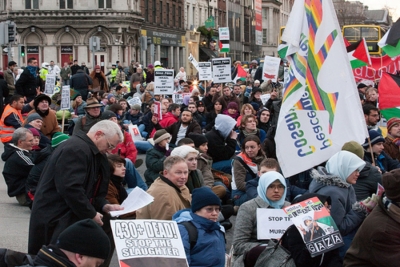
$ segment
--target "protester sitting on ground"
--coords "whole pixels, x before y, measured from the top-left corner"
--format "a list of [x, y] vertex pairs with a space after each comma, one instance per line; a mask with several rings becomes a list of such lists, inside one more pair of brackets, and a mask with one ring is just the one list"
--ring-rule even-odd
[[85, 107], [86, 115], [77, 119], [78, 120], [74, 123], [73, 130], [73, 135], [77, 134], [78, 131], [82, 131], [86, 133], [87, 133], [92, 126], [101, 120], [100, 115], [101, 117], [101, 110], [102, 104], [99, 103], [96, 98], [88, 98], [86, 102], [87, 104]]
[[[128, 187], [128, 193], [134, 189], [137, 185], [141, 188], [146, 191], [147, 187], [142, 178], [134, 166], [139, 166], [143, 163], [143, 159], [137, 159], [137, 151], [131, 136], [127, 131], [123, 130], [122, 131], [124, 138], [122, 142], [117, 145], [113, 150], [112, 148], [111, 154], [116, 154], [122, 157], [125, 161], [126, 172], [125, 175], [125, 181]], [[105, 110], [101, 116], [102, 120], [110, 120], [117, 123], [116, 114], [109, 110]]]
[[226, 109], [225, 110], [224, 109], [222, 113], [231, 117], [236, 120], [239, 116], [238, 108], [238, 104], [235, 102], [229, 102]]
[[189, 137], [193, 140], [195, 148], [199, 151], [199, 154], [197, 162], [197, 167], [203, 175], [204, 181], [205, 186], [211, 188], [216, 195], [222, 199], [224, 199], [228, 190], [230, 194], [230, 192], [224, 183], [220, 180], [216, 180], [211, 170], [212, 162], [212, 158], [207, 154], [208, 148], [208, 141], [205, 135], [201, 134], [191, 133], [190, 132]]
[[[130, 122], [131, 124], [136, 125], [138, 126], [139, 130], [141, 133], [145, 130], [145, 126], [142, 122], [143, 114], [140, 110], [141, 110], [141, 106], [138, 104], [134, 104], [125, 114], [123, 120], [126, 120]], [[142, 137], [146, 137], [148, 136], [143, 136], [142, 134]]]
[[[345, 151], [339, 151], [330, 158], [326, 164], [326, 170], [320, 166], [318, 170], [312, 169], [311, 174], [313, 179], [309, 187], [309, 193], [316, 193], [328, 196], [332, 199], [331, 215], [337, 226], [343, 238], [345, 245], [340, 249], [342, 259], [349, 246], [358, 228], [363, 221], [366, 215], [366, 211], [356, 208], [356, 197], [354, 189], [351, 185], [356, 183], [358, 177], [360, 172], [365, 166], [365, 162], [351, 152]], [[360, 202], [368, 205], [368, 201], [364, 200]]]
[[101, 266], [110, 254], [110, 243], [109, 239], [101, 227], [96, 224], [92, 219], [86, 219], [77, 222], [65, 229], [58, 237], [56, 243], [47, 246], [43, 246], [33, 260], [33, 265], [25, 265], [29, 267], [34, 266], [56, 266], [81, 267], [94, 267]]
[[[400, 168], [400, 163], [398, 160], [392, 159], [389, 155], [385, 153], [384, 149], [384, 145], [385, 140], [379, 132], [374, 130], [370, 130], [369, 133], [371, 148], [370, 148], [368, 139], [367, 138], [362, 146], [365, 148], [364, 159], [365, 161], [375, 165], [379, 168], [382, 174], [386, 173], [385, 172]], [[371, 158], [373, 154], [373, 159]]]
[[[181, 236], [189, 266], [206, 266], [221, 267], [225, 266], [225, 240], [223, 227], [218, 223], [218, 219], [221, 208], [221, 200], [207, 187], [201, 187], [193, 190], [192, 199], [192, 204], [190, 209], [181, 210], [174, 214], [173, 220], [177, 222]], [[192, 229], [197, 233], [197, 239], [194, 245], [191, 239]]]
[[144, 174], [147, 186], [150, 186], [155, 181], [158, 176], [159, 178], [159, 174], [163, 169], [163, 163], [166, 157], [170, 155], [171, 151], [169, 148], [169, 143], [171, 136], [166, 130], [162, 129], [157, 131], [153, 138], [154, 142], [154, 146], [146, 152], [146, 170]]
[[373, 87], [369, 87], [366, 91], [365, 95], [366, 97], [366, 99], [365, 104], [369, 104], [375, 107], [379, 106], [378, 105], [378, 98], [379, 96], [378, 91], [377, 89]]
[[[302, 236], [299, 231], [295, 225], [292, 225], [286, 230], [285, 234], [281, 239], [281, 245], [289, 251], [291, 256], [295, 262], [296, 267], [302, 267], [337, 266], [343, 266], [343, 262], [339, 255], [339, 249], [335, 249], [314, 257], [311, 257], [310, 253], [305, 244]], [[329, 212], [330, 211], [331, 201], [330, 197], [322, 195], [317, 194], [313, 194], [307, 193], [295, 199], [291, 204], [295, 204], [306, 200], [310, 198], [317, 197]], [[314, 233], [318, 232], [314, 229]], [[318, 231], [322, 230], [320, 227]], [[307, 232], [308, 234], [311, 230]]]
[[24, 127], [28, 129], [33, 128], [34, 128], [39, 131], [40, 136], [39, 147], [42, 149], [51, 144], [51, 142], [40, 130], [42, 126], [43, 122], [43, 118], [38, 114], [36, 113], [32, 113], [34, 114], [31, 114], [26, 118], [24, 123]]
[[7, 193], [9, 197], [15, 197], [20, 205], [24, 206], [28, 206], [29, 204], [25, 190], [26, 180], [32, 167], [34, 166], [31, 153], [33, 144], [33, 135], [31, 131], [23, 127], [20, 127], [14, 131], [11, 142], [4, 146], [4, 151], [1, 157], [5, 162], [2, 174], [7, 185]]
[[82, 97], [78, 92], [73, 98], [73, 100], [71, 108], [68, 110], [70, 111], [72, 115], [71, 114], [72, 119], [80, 117], [85, 115], [85, 108], [87, 104], [82, 98]]
[[272, 124], [270, 120], [270, 111], [266, 108], [263, 107], [262, 109], [261, 107], [257, 113], [257, 122], [258, 122], [257, 126], [260, 130], [264, 130], [264, 131], [268, 136], [269, 132], [270, 128], [271, 128]]
[[237, 133], [233, 130], [235, 126], [236, 121], [230, 117], [222, 114], [218, 114], [215, 121], [215, 125], [212, 130], [205, 134], [208, 141], [208, 154], [212, 157], [213, 161], [213, 168], [231, 174], [231, 159], [235, 153]]
[[163, 171], [150, 187], [147, 192], [154, 197], [154, 202], [137, 211], [137, 219], [148, 219], [167, 220], [171, 220], [173, 215], [179, 210], [190, 207], [191, 197], [189, 190], [185, 185], [187, 181], [188, 173], [188, 167], [184, 159], [178, 156], [168, 156], [163, 163]]
[[377, 107], [370, 104], [364, 104], [363, 107], [364, 118], [366, 123], [367, 129], [370, 130], [378, 131], [379, 134], [382, 135], [382, 132], [378, 125], [379, 120], [380, 122], [381, 115], [378, 108]]
[[400, 147], [399, 149], [400, 143], [400, 118], [394, 117], [390, 119], [389, 119], [387, 123], [387, 129], [388, 133], [386, 137], [385, 138], [384, 146], [384, 150], [388, 155], [394, 159], [399, 160], [400, 160]]
[[[255, 107], [256, 112], [257, 111], [259, 110], [257, 109], [263, 106], [263, 104], [261, 98], [262, 92], [260, 88], [258, 87], [254, 87], [252, 90], [250, 97], [248, 99], [245, 95], [244, 99], [244, 103], [249, 103], [253, 105], [253, 103], [257, 104], [258, 108], [256, 109]], [[254, 106], [253, 107], [254, 109]]]
[[[378, 167], [374, 166], [370, 162], [365, 162], [366, 164], [364, 168], [361, 171], [356, 183], [352, 185], [355, 191], [357, 202], [367, 198], [373, 194], [377, 192], [378, 187], [378, 183], [382, 185], [382, 175]], [[364, 150], [361, 145], [354, 141], [350, 141], [343, 145], [342, 150], [351, 152], [357, 156], [364, 161]]]
[[69, 136], [60, 132], [58, 132], [53, 135], [50, 145], [47, 146], [38, 153], [33, 154], [33, 161], [34, 165], [30, 171], [26, 181], [26, 189], [27, 195], [30, 201], [30, 209], [34, 198], [36, 192], [36, 188], [39, 181], [39, 179], [47, 161], [47, 160], [56, 147], [57, 147], [62, 143], [69, 139]]
[[264, 130], [260, 129], [257, 128], [257, 120], [255, 116], [256, 115], [244, 115], [241, 121], [241, 123], [238, 138], [237, 136], [238, 144], [242, 145], [243, 141], [247, 136], [254, 135], [258, 137], [261, 143], [263, 143], [266, 137], [266, 133]]
[[117, 102], [117, 101], [114, 95], [110, 93], [107, 96], [107, 104], [105, 108], [105, 110], [108, 110], [112, 104], [118, 103]]
[[396, 252], [400, 250], [400, 194], [400, 170], [396, 169], [385, 173], [382, 178], [383, 185], [385, 192], [379, 200], [377, 205], [367, 217], [358, 230], [345, 256], [343, 266], [347, 267], [358, 266], [374, 266], [397, 267], [400, 260], [400, 254]]
[[110, 171], [111, 175], [107, 193], [106, 198], [111, 204], [121, 204], [129, 196], [125, 189], [123, 185], [123, 181], [125, 176], [126, 169], [125, 164], [125, 159], [118, 155], [112, 154], [107, 155], [110, 167]]
[[232, 166], [232, 198], [237, 209], [241, 205], [248, 200], [246, 193], [246, 182], [256, 178], [260, 163], [262, 162], [265, 156], [261, 148], [260, 140], [257, 136], [253, 135], [248, 135], [244, 140], [241, 147], [241, 152], [234, 158]]
[[116, 103], [115, 103], [111, 105], [110, 105], [108, 109], [110, 111], [114, 112], [116, 115], [117, 120], [119, 125], [123, 124], [122, 123], [122, 119], [124, 111], [122, 106], [120, 104]]
[[214, 127], [216, 118], [218, 114], [222, 114], [222, 112], [225, 108], [226, 106], [224, 101], [220, 98], [218, 98], [214, 103], [213, 108], [206, 116], [206, 126], [204, 127], [206, 131], [209, 131]]
[[244, 115], [255, 115], [256, 113], [256, 112], [251, 104], [247, 103], [245, 105], [244, 103], [241, 109], [240, 114], [241, 115], [237, 118], [237, 122], [236, 126], [239, 128], [241, 124], [241, 119], [242, 119]]
[[171, 156], [179, 156], [185, 160], [188, 166], [189, 173], [188, 174], [188, 178], [186, 184], [185, 184], [188, 189], [191, 194], [195, 188], [198, 188], [204, 186], [204, 181], [202, 173], [197, 168], [197, 159], [199, 152], [195, 149], [187, 145], [183, 145], [173, 149], [171, 153]]
[[41, 148], [39, 146], [40, 138], [40, 134], [38, 130], [32, 127], [33, 128], [29, 128], [29, 129], [33, 135], [34, 139], [33, 138], [32, 149], [32, 154], [34, 154], [41, 150]]
[[0, 138], [3, 144], [10, 142], [12, 138], [12, 135], [16, 129], [23, 126], [24, 120], [22, 114], [31, 111], [34, 106], [33, 104], [33, 100], [28, 104], [24, 105], [24, 97], [20, 95], [15, 95], [10, 98], [10, 104], [7, 104], [2, 114], [0, 122], [0, 127], [2, 128], [0, 131]]
[[[260, 244], [266, 244], [269, 240], [259, 240], [257, 236], [257, 208], [266, 208], [281, 209], [286, 206], [290, 205], [290, 203], [285, 201], [286, 193], [285, 179], [283, 177], [279, 172], [271, 171], [263, 174], [260, 178], [258, 189], [258, 196], [240, 206], [236, 219], [233, 241], [234, 255], [234, 266], [253, 266], [261, 252], [267, 247]], [[253, 265], [250, 264], [254, 261]]]
[[197, 101], [196, 103], [196, 107], [195, 118], [203, 130], [206, 125], [207, 110], [206, 109], [203, 101]]

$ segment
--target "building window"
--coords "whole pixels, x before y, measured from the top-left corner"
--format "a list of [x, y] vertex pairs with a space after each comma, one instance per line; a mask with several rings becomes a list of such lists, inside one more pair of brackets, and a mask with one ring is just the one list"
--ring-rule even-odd
[[144, 1], [145, 3], [145, 11], [144, 9], [145, 13], [144, 11], [145, 18], [145, 21], [148, 21], [148, 15], [149, 9], [149, 5], [148, 1]]
[[60, 0], [60, 9], [73, 9], [73, 0]]
[[173, 4], [172, 9], [172, 19], [173, 21], [172, 25], [175, 26], [176, 26], [176, 15], [175, 17], [176, 13], [176, 8], [175, 4]]
[[263, 29], [262, 32], [262, 41], [265, 45], [267, 42], [267, 29]]
[[163, 3], [164, 2], [160, 1], [160, 6], [159, 4], [160, 8], [159, 10], [160, 18], [160, 23], [163, 24]]
[[153, 13], [152, 11], [153, 15], [153, 22], [156, 23], [157, 21], [157, 16], [156, 7], [157, 5], [156, 0], [153, 0], [153, 11], [152, 9]]
[[167, 3], [166, 6], [166, 23], [167, 25], [171, 25], [170, 20], [169, 11], [170, 13], [169, 3]]
[[180, 5], [178, 8], [178, 27], [181, 28], [182, 26], [182, 19], [181, 21], [182, 15], [182, 8]]
[[25, 9], [39, 9], [39, 0], [25, 0]]
[[99, 7], [100, 8], [112, 8], [112, 0], [100, 0], [98, 1]]

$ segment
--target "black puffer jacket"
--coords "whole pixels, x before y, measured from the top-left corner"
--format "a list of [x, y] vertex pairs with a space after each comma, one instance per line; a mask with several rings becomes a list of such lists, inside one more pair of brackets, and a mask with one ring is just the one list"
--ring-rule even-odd
[[352, 185], [355, 191], [357, 201], [360, 201], [365, 199], [371, 196], [372, 194], [377, 192], [378, 183], [382, 184], [382, 175], [375, 166], [373, 166], [368, 162], [367, 161], [365, 166], [360, 173], [360, 174], [357, 180], [356, 184]]

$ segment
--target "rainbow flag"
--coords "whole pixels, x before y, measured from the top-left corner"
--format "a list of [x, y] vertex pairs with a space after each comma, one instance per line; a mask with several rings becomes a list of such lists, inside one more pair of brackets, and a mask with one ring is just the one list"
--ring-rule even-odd
[[367, 135], [365, 123], [353, 75], [333, 5], [331, 0], [297, 0], [295, 2], [283, 35], [282, 40], [286, 42], [286, 46], [280, 46], [279, 56], [285, 56], [289, 63], [289, 73], [288, 78], [285, 82], [281, 110], [279, 116], [275, 140], [277, 144], [277, 156], [285, 176], [290, 176], [308, 169], [328, 159], [341, 148], [345, 142], [353, 140], [362, 143]]

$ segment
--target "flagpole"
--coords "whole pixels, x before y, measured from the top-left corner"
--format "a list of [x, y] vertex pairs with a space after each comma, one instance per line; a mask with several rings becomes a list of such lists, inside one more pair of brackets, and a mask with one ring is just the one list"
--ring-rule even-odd
[[371, 153], [372, 165], [375, 166], [376, 166], [375, 163], [374, 155], [372, 149], [371, 141], [369, 136], [367, 137], [370, 153]]

